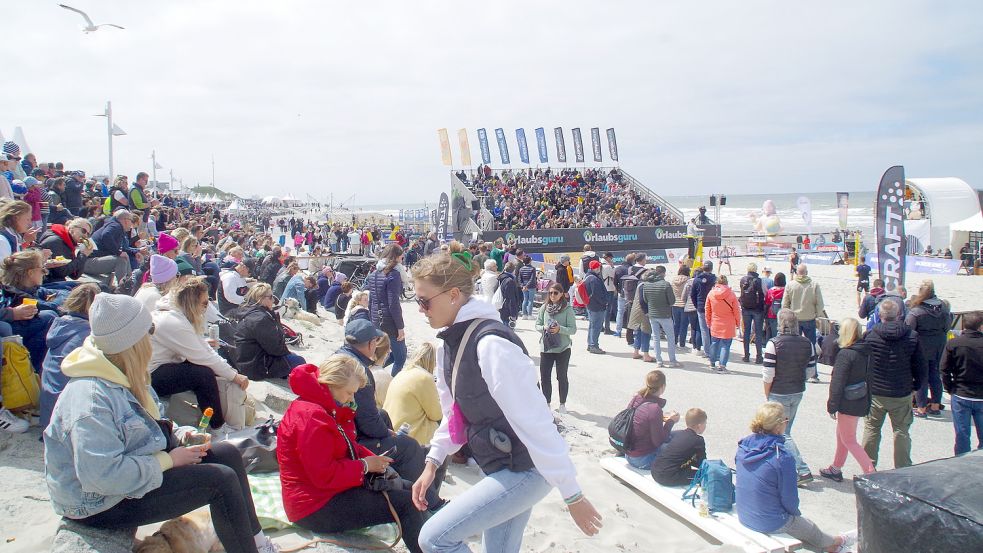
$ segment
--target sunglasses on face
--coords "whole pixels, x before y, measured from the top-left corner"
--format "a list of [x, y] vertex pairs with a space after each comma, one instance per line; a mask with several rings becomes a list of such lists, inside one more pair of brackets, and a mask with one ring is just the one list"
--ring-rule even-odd
[[421, 297], [416, 298], [416, 302], [421, 308], [425, 310], [429, 310], [431, 306], [431, 302], [437, 297], [446, 293], [451, 290], [445, 290], [435, 295], [430, 298], [419, 298]]
[[556, 291], [550, 291], [549, 294], [551, 296], [558, 296], [562, 295], [562, 292]]

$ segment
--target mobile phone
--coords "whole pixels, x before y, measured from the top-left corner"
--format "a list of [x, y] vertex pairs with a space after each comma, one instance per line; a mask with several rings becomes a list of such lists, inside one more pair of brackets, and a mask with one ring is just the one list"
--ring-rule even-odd
[[386, 451], [380, 454], [378, 455], [388, 457], [392, 454], [396, 453], [398, 449], [398, 448], [395, 444], [393, 447]]

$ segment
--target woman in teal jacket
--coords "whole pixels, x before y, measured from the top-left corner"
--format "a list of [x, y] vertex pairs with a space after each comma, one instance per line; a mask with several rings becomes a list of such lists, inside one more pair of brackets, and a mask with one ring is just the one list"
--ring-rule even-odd
[[570, 337], [576, 333], [575, 315], [567, 300], [566, 292], [560, 284], [555, 283], [550, 286], [547, 299], [538, 312], [536, 328], [540, 333], [541, 351], [540, 369], [541, 377], [541, 388], [548, 404], [551, 403], [552, 389], [552, 370], [555, 363], [559, 390], [559, 412], [566, 412], [565, 405], [568, 393], [568, 369], [571, 353], [572, 342]]

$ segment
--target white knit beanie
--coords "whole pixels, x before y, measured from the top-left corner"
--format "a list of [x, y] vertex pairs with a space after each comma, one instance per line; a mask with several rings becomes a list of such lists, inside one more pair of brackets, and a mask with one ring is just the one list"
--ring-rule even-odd
[[127, 350], [140, 341], [148, 332], [153, 323], [150, 314], [140, 301], [126, 295], [118, 294], [98, 293], [94, 299], [89, 311], [89, 320], [93, 341], [104, 354], [115, 354]]

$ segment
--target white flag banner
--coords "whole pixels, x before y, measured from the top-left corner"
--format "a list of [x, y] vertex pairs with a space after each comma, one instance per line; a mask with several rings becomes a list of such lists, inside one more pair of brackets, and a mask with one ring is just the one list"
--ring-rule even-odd
[[160, 164], [155, 162], [154, 167], [155, 165], [155, 169], [163, 169], [163, 165], [162, 167]]
[[112, 131], [112, 135], [115, 136], [122, 136], [127, 134], [124, 130], [114, 123], [113, 126]]
[[18, 127], [15, 127], [13, 139], [12, 140], [20, 147], [21, 151], [21, 156], [25, 156], [30, 153], [33, 153], [27, 142], [22, 129], [19, 125]]
[[811, 200], [806, 196], [800, 196], [797, 200], [797, 206], [801, 214], [802, 219], [806, 227], [806, 234], [812, 234], [812, 219]]

